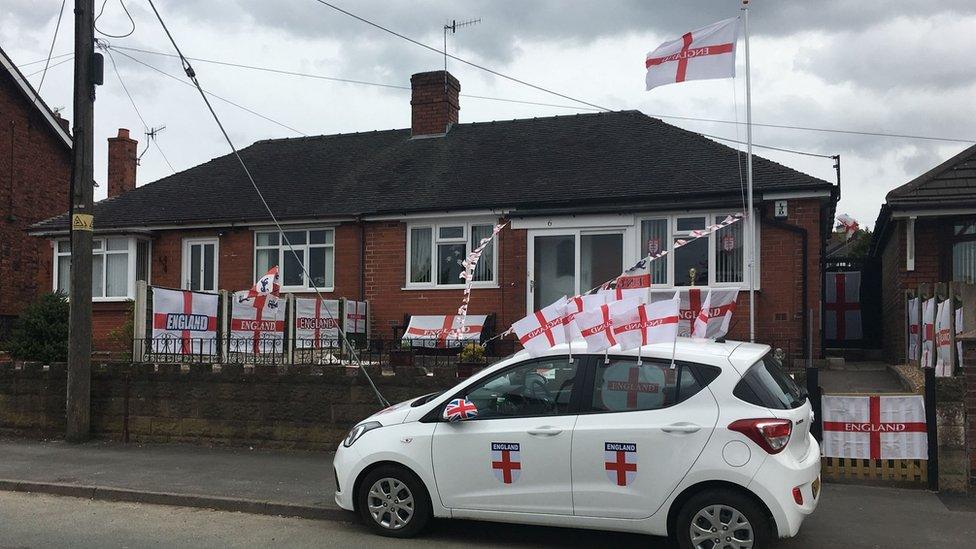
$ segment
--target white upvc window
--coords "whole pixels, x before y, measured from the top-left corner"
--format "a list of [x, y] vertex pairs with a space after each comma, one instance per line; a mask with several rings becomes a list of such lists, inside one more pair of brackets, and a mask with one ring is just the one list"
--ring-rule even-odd
[[[94, 238], [92, 244], [93, 251], [92, 264], [92, 296], [94, 301], [117, 301], [134, 299], [136, 280], [150, 282], [150, 267], [151, 245], [149, 240], [143, 238], [122, 236]], [[62, 292], [67, 296], [70, 292], [71, 242], [67, 239], [56, 241], [54, 245], [54, 263], [53, 290]]]
[[[324, 228], [290, 229], [280, 232], [276, 230], [255, 232], [255, 245], [254, 278], [256, 280], [265, 274], [271, 267], [278, 265], [282, 290], [298, 291], [316, 289], [329, 292], [334, 291], [335, 235], [335, 228]], [[304, 271], [301, 264], [305, 265]]]
[[[746, 260], [746, 219], [742, 220], [691, 242], [691, 231], [704, 229], [708, 225], [722, 222], [729, 214], [725, 212], [695, 212], [678, 214], [642, 216], [638, 218], [638, 229], [639, 233], [637, 258], [668, 250], [672, 250], [668, 254], [654, 261], [651, 267], [652, 283], [654, 287], [677, 287], [698, 286], [721, 287], [744, 287], [748, 285], [748, 264]], [[676, 249], [674, 243], [682, 239], [690, 242]], [[759, 229], [757, 223], [756, 234], [756, 245], [759, 249]], [[759, 278], [759, 260], [757, 256], [756, 263], [757, 283]]]
[[[477, 246], [481, 239], [491, 235], [494, 225], [492, 220], [478, 221], [446, 220], [442, 222], [416, 222], [407, 224], [406, 275], [406, 289], [461, 288], [465, 281], [459, 277], [464, 268], [460, 264]], [[484, 251], [473, 273], [472, 287], [497, 287], [497, 250], [496, 241], [492, 241]]]

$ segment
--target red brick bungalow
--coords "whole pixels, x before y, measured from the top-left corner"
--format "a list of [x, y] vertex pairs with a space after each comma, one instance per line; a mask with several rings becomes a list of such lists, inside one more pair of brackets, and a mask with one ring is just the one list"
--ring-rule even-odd
[[917, 289], [920, 284], [956, 281], [976, 283], [976, 146], [971, 146], [934, 168], [888, 193], [876, 223], [872, 244], [871, 255], [881, 259], [882, 277], [882, 307], [885, 355], [890, 362], [904, 361], [906, 344], [905, 291]]
[[[260, 141], [240, 152], [258, 184], [308, 264], [311, 278], [331, 296], [370, 301], [372, 337], [390, 339], [407, 314], [450, 314], [462, 298], [457, 260], [500, 219], [510, 222], [476, 270], [470, 314], [494, 314], [501, 329], [561, 295], [586, 290], [614, 276], [645, 254], [649, 240], [659, 247], [743, 208], [739, 154], [733, 149], [634, 111], [565, 116], [482, 123], [458, 123], [458, 80], [440, 71], [413, 75], [412, 128], [397, 130]], [[132, 298], [131, 288], [138, 277], [155, 285], [207, 290], [246, 288], [271, 265], [281, 264], [283, 291], [308, 294], [311, 286], [282, 245], [268, 215], [233, 156], [227, 155], [96, 204], [95, 235], [104, 242], [104, 253], [128, 254], [129, 270], [105, 275], [120, 277], [115, 291], [106, 293], [95, 306], [98, 335], [123, 318], [119, 303]], [[760, 246], [757, 329], [761, 339], [800, 354], [806, 341], [804, 310], [809, 306], [819, 318], [822, 250], [830, 230], [837, 194], [834, 185], [762, 158], [754, 159]], [[742, 224], [690, 246], [655, 264], [654, 285], [658, 289], [747, 286]], [[63, 217], [35, 225], [33, 233], [59, 240], [66, 230]], [[733, 336], [748, 337], [748, 297], [743, 291]], [[56, 274], [67, 268], [67, 259], [52, 253]], [[819, 354], [819, 326], [814, 327], [814, 352]]]
[[0, 48], [0, 339], [2, 339], [10, 323], [34, 297], [52, 289], [51, 271], [43, 268], [35, 272], [36, 266], [50, 266], [51, 244], [47, 238], [26, 237], [25, 232], [31, 225], [64, 211], [68, 205], [68, 185], [70, 174], [72, 141], [67, 129], [69, 123], [50, 110], [4, 51]]

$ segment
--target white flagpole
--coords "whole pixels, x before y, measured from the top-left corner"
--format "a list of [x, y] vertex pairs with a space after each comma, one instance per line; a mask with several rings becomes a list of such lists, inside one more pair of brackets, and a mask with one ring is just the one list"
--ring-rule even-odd
[[749, 251], [747, 256], [749, 273], [749, 311], [750, 341], [755, 342], [755, 259], [756, 255], [755, 242], [756, 229], [753, 204], [753, 181], [752, 148], [751, 103], [750, 61], [748, 14], [748, 0], [743, 0], [743, 20], [745, 55], [747, 139], [747, 228], [748, 234], [747, 239]]

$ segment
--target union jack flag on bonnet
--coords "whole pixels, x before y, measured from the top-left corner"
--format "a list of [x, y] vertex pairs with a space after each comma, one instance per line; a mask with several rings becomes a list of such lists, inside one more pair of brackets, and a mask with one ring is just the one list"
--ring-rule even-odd
[[445, 409], [444, 416], [447, 420], [452, 422], [471, 419], [477, 417], [477, 408], [470, 400], [458, 398], [450, 401]]

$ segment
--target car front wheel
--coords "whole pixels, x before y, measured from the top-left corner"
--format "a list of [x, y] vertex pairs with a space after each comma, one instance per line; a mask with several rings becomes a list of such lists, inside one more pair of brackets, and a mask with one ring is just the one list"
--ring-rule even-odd
[[359, 485], [356, 507], [363, 521], [377, 534], [390, 537], [405, 538], [412, 537], [421, 531], [430, 520], [431, 512], [429, 496], [422, 482], [411, 472], [405, 468], [393, 465], [384, 465], [368, 473]]
[[770, 525], [766, 514], [751, 498], [731, 490], [716, 490], [703, 492], [692, 497], [682, 508], [676, 520], [674, 534], [679, 547], [685, 549], [759, 549], [766, 546], [770, 538]]

